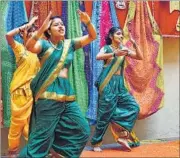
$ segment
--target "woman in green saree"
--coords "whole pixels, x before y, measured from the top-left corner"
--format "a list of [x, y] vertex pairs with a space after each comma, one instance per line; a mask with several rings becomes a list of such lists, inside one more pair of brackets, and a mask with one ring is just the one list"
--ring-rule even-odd
[[[34, 101], [33, 111], [34, 119], [33, 127], [31, 130], [28, 143], [26, 147], [21, 151], [19, 157], [33, 157], [44, 158], [49, 152], [51, 148], [58, 154], [55, 156], [72, 157], [79, 157], [88, 139], [90, 132], [89, 126], [87, 122], [83, 116], [75, 99], [75, 95], [68, 79], [68, 69], [72, 62], [73, 58], [73, 54], [75, 50], [84, 46], [88, 44], [96, 38], [96, 32], [90, 20], [90, 17], [84, 12], [78, 11], [80, 19], [86, 26], [89, 34], [75, 39], [69, 40], [71, 39], [66, 40], [64, 39], [65, 31], [65, 27], [60, 17], [59, 16], [51, 17], [52, 13], [50, 12], [42, 25], [35, 35], [27, 42], [27, 49], [32, 51], [34, 53], [38, 54], [40, 61], [41, 68], [39, 72], [32, 82], [31, 85], [32, 93], [33, 91]], [[47, 40], [37, 40], [42, 36], [43, 32], [47, 38]]]
[[94, 134], [92, 138], [91, 143], [93, 146], [94, 151], [103, 151], [100, 147], [102, 143], [102, 140], [109, 123], [111, 123], [111, 130], [115, 140], [129, 151], [132, 150], [128, 144], [128, 138], [137, 118], [139, 111], [139, 106], [136, 102], [133, 96], [131, 96], [127, 90], [124, 85], [123, 71], [123, 67], [125, 56], [141, 60], [143, 58], [141, 52], [139, 48], [133, 39], [130, 39], [135, 49], [136, 50], [132, 50], [125, 46], [124, 46], [122, 42], [123, 38], [123, 34], [122, 30], [118, 27], [112, 27], [109, 32], [106, 38], [106, 46], [102, 47], [96, 58], [98, 60], [104, 60], [104, 66], [102, 71], [98, 79], [95, 83], [99, 93], [98, 100], [98, 104], [97, 123]]

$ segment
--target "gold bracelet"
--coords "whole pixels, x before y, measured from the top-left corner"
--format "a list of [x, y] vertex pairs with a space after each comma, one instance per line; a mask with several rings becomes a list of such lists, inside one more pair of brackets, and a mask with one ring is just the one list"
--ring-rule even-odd
[[39, 39], [39, 38], [36, 33], [31, 37], [36, 41], [40, 40]]

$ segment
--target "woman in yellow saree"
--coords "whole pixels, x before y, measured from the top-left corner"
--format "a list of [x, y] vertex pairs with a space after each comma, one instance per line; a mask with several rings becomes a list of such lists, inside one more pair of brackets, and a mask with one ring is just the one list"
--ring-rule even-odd
[[125, 56], [128, 57], [137, 59], [141, 60], [143, 58], [141, 54], [142, 54], [139, 48], [133, 39], [131, 39], [135, 50], [132, 50], [125, 46], [124, 46], [122, 42], [123, 38], [123, 34], [122, 30], [118, 27], [112, 27], [109, 32], [106, 38], [106, 46], [102, 47], [96, 58], [98, 60], [104, 60], [104, 66], [102, 71], [98, 79], [95, 83], [99, 93], [98, 100], [98, 104], [97, 123], [94, 134], [92, 138], [91, 143], [93, 146], [94, 151], [103, 151], [100, 147], [102, 143], [103, 137], [108, 126], [111, 122], [111, 130], [114, 137], [117, 142], [130, 151], [131, 149], [127, 141], [130, 135], [130, 133], [134, 125], [138, 115], [139, 111], [139, 106], [136, 102], [133, 96], [129, 94], [128, 90], [125, 88], [124, 84], [123, 71], [123, 67]]
[[[83, 116], [80, 110], [79, 106], [75, 100], [75, 95], [68, 79], [68, 69], [72, 62], [73, 58], [73, 54], [75, 50], [84, 46], [88, 44], [96, 38], [96, 31], [91, 23], [90, 18], [85, 12], [78, 11], [81, 21], [86, 25], [89, 34], [78, 38], [70, 40], [71, 39], [66, 40], [64, 39], [65, 31], [65, 27], [60, 17], [59, 16], [51, 17], [51, 11], [45, 20], [43, 24], [37, 32], [36, 36], [34, 36], [28, 41], [27, 45], [27, 49], [35, 53], [37, 53], [40, 60], [41, 68], [39, 72], [32, 82], [31, 86], [33, 93], [35, 103], [33, 108], [34, 118], [34, 125], [31, 130], [28, 143], [26, 147], [20, 153], [19, 157], [33, 157], [43, 158], [48, 155], [50, 149], [52, 148], [55, 152], [64, 157], [79, 157], [88, 139], [90, 132], [89, 126], [87, 122]], [[44, 33], [48, 40], [37, 40]]]
[[[22, 134], [26, 140], [28, 140], [29, 124], [33, 101], [32, 94], [30, 87], [30, 84], [33, 78], [36, 74], [39, 69], [39, 61], [36, 54], [31, 53], [31, 52], [26, 50], [25, 45], [27, 41], [32, 35], [35, 30], [34, 23], [37, 19], [37, 17], [33, 17], [29, 23], [24, 24], [21, 26], [10, 31], [6, 34], [6, 39], [8, 43], [11, 47], [14, 53], [16, 59], [16, 63], [17, 67], [13, 75], [13, 79], [12, 79], [10, 87], [11, 101], [11, 120], [8, 137], [8, 142], [9, 146], [8, 151], [9, 156], [12, 155], [10, 156], [17, 154], [20, 144], [20, 139]], [[23, 44], [18, 42], [19, 41], [14, 40], [14, 36], [18, 34], [19, 33], [23, 40]]]

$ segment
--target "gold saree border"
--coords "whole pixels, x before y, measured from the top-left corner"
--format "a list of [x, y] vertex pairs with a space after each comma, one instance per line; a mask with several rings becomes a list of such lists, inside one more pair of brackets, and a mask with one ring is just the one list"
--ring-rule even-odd
[[68, 50], [71, 40], [65, 40], [64, 44], [64, 48], [60, 59], [59, 62], [54, 70], [49, 76], [42, 86], [41, 87], [39, 91], [35, 97], [35, 101], [37, 101], [40, 95], [41, 97], [41, 94], [43, 94], [48, 86], [53, 82], [58, 75], [59, 72], [62, 68], [64, 64], [64, 62], [68, 53]]
[[42, 58], [40, 62], [40, 66], [42, 67], [42, 66], [47, 59], [52, 53], [54, 50], [53, 46], [52, 48], [51, 46], [45, 53], [45, 54]]
[[75, 96], [76, 95], [71, 95], [69, 96], [61, 94], [58, 94], [54, 92], [48, 92], [46, 91], [42, 94], [41, 94], [39, 98], [52, 99], [52, 100], [61, 101], [74, 101], [76, 99]]
[[110, 80], [114, 74], [116, 72], [119, 65], [123, 60], [124, 58], [124, 56], [119, 56], [121, 57], [117, 57], [117, 61], [115, 63], [112, 67], [110, 71], [100, 86], [99, 89], [100, 94], [101, 94], [104, 88]]

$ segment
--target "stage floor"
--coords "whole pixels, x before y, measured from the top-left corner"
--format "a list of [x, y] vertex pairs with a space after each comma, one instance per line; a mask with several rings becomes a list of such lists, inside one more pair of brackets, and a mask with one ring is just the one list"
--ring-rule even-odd
[[155, 140], [157, 141], [142, 141], [141, 145], [138, 147], [134, 148], [133, 147], [131, 152], [127, 152], [122, 150], [120, 145], [118, 144], [111, 144], [102, 146], [103, 150], [102, 152], [93, 152], [91, 147], [86, 147], [81, 156], [81, 158], [85, 158], [104, 157], [108, 158], [119, 157], [145, 157], [154, 157], [152, 158], [159, 157], [174, 157], [179, 157], [180, 151], [179, 153], [180, 142], [179, 140], [171, 141], [161, 141]]

